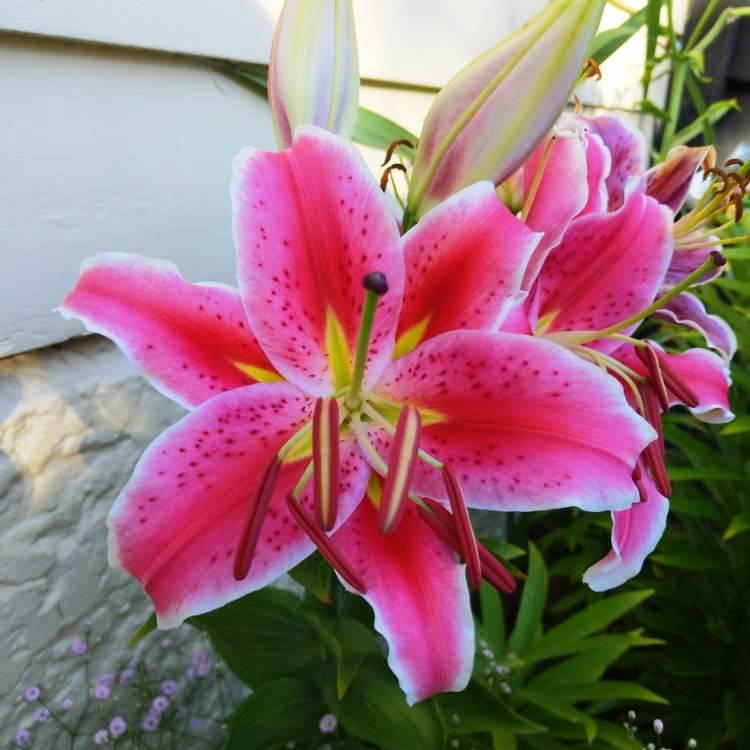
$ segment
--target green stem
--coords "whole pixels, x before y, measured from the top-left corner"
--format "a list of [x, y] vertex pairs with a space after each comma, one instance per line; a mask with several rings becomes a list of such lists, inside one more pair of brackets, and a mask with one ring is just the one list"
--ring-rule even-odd
[[373, 291], [368, 289], [365, 296], [359, 333], [353, 374], [351, 386], [345, 402], [346, 406], [351, 409], [357, 408], [363, 380], [370, 338], [374, 321], [375, 312], [377, 307], [379, 295]]
[[674, 60], [674, 65], [670, 91], [668, 111], [669, 117], [665, 124], [664, 131], [662, 137], [660, 153], [660, 160], [665, 160], [671, 147], [677, 127], [681, 108], [684, 91], [687, 75], [689, 69], [687, 60], [681, 56]]
[[685, 49], [690, 50], [697, 41], [705, 26], [721, 0], [710, 0], [705, 9], [687, 42]]

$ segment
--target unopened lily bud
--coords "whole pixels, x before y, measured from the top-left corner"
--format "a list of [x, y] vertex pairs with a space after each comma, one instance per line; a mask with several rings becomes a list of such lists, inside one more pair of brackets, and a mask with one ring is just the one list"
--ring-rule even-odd
[[352, 134], [357, 114], [359, 91], [359, 70], [357, 45], [351, 0], [285, 0], [275, 32], [269, 65], [268, 90], [276, 135], [280, 148], [291, 147], [296, 126], [311, 124], [348, 137]]
[[499, 184], [516, 170], [548, 131], [561, 112], [583, 67], [591, 41], [598, 27], [606, 0], [554, 0], [527, 24], [477, 58], [449, 81], [436, 97], [426, 117], [418, 145], [406, 211], [415, 221], [433, 206], [465, 187], [478, 181], [490, 179]]

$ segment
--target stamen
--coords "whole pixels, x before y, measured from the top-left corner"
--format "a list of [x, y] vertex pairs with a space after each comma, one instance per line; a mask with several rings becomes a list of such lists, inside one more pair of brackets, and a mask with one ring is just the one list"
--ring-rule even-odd
[[314, 500], [316, 519], [320, 527], [325, 531], [330, 531], [335, 524], [338, 506], [339, 476], [339, 412], [336, 400], [319, 398], [316, 402], [313, 415], [313, 454], [314, 476]]
[[727, 168], [734, 166], [742, 167], [744, 163], [741, 159], [736, 158], [732, 158], [725, 161], [723, 165]]
[[639, 502], [646, 502], [648, 498], [642, 479], [642, 475], [640, 467], [637, 461], [632, 474], [632, 478], [635, 485], [638, 490], [639, 496]]
[[383, 192], [385, 192], [388, 184], [389, 179], [393, 170], [397, 170], [406, 173], [407, 169], [404, 164], [399, 163], [395, 163], [387, 167], [383, 172], [381, 176], [380, 183], [380, 187]]
[[672, 367], [668, 362], [665, 356], [657, 351], [656, 353], [659, 358], [660, 367], [666, 386], [682, 403], [691, 408], [699, 406], [699, 400], [696, 394], [690, 387]]
[[406, 139], [397, 139], [390, 143], [386, 150], [385, 157], [383, 163], [379, 166], [385, 167], [391, 159], [396, 148], [400, 146], [405, 146], [411, 149], [414, 149], [414, 144], [410, 140]]
[[590, 78], [596, 76], [597, 80], [602, 80], [602, 72], [598, 63], [594, 58], [588, 58], [584, 66], [583, 75]]
[[262, 528], [274, 491], [282, 463], [278, 456], [274, 456], [267, 467], [258, 487], [244, 528], [239, 541], [235, 557], [233, 573], [235, 580], [240, 581], [246, 577], [250, 569]]
[[362, 385], [367, 357], [370, 338], [373, 326], [375, 313], [379, 298], [388, 292], [388, 284], [385, 275], [380, 272], [373, 272], [366, 275], [362, 280], [362, 284], [366, 291], [359, 331], [356, 356], [350, 389], [344, 404], [351, 410], [356, 410], [360, 405], [359, 395]]
[[645, 407], [644, 417], [657, 432], [657, 439], [647, 446], [642, 455], [651, 472], [654, 483], [660, 493], [666, 497], [670, 497], [672, 492], [671, 484], [668, 477], [665, 464], [665, 450], [664, 441], [657, 398], [653, 389], [649, 384], [645, 384], [642, 390]]
[[379, 510], [378, 519], [381, 531], [387, 534], [395, 529], [404, 511], [416, 463], [421, 433], [421, 419], [418, 410], [412, 406], [406, 405], [401, 412], [391, 447], [389, 465]]
[[[454, 517], [438, 502], [424, 497], [423, 502], [429, 510], [419, 506], [418, 511], [423, 519], [436, 531], [441, 538], [459, 554], [462, 554]], [[510, 573], [485, 546], [477, 541], [477, 547], [480, 559], [482, 577], [502, 593], [512, 593], [516, 587], [516, 581]]]
[[533, 205], [537, 193], [548, 161], [556, 140], [556, 136], [552, 135], [546, 143], [535, 172], [534, 177], [527, 196], [521, 211], [521, 220], [526, 221]]
[[474, 588], [479, 589], [481, 582], [481, 566], [477, 544], [461, 487], [454, 473], [449, 467], [445, 466], [443, 470], [443, 476], [457, 532], [462, 555], [467, 565], [469, 580]]
[[658, 398], [660, 404], [663, 411], [669, 411], [669, 397], [660, 366], [661, 361], [653, 347], [648, 343], [642, 347], [636, 347], [635, 351], [638, 357], [648, 370], [651, 383]]
[[323, 556], [348, 584], [352, 588], [364, 596], [366, 592], [366, 587], [346, 562], [330, 538], [316, 526], [314, 522], [307, 516], [302, 507], [290, 493], [286, 501], [291, 514], [297, 523], [314, 543]]

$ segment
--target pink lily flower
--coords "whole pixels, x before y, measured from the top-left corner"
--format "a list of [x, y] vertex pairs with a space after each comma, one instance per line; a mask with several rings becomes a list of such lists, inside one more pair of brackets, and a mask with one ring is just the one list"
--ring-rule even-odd
[[[584, 128], [583, 138], [568, 140], [569, 158], [572, 153], [571, 169], [565, 172], [562, 148], [554, 132], [528, 164], [532, 190], [527, 191], [524, 213], [531, 228], [549, 232], [552, 248], [541, 242], [528, 269], [536, 270], [536, 277], [527, 272], [524, 287], [531, 289], [529, 298], [512, 312], [503, 327], [545, 336], [567, 346], [579, 356], [596, 363], [620, 381], [633, 408], [647, 419], [661, 436], [660, 414], [676, 404], [684, 405], [702, 421], [729, 422], [733, 416], [727, 407], [730, 382], [726, 361], [702, 349], [693, 349], [676, 356], [662, 351], [653, 342], [642, 342], [636, 350], [627, 340], [648, 314], [697, 327], [700, 325], [715, 348], [733, 353], [737, 343], [730, 329], [716, 316], [708, 316], [701, 303], [683, 290], [714, 273], [724, 260], [709, 255], [700, 264], [678, 278], [674, 276], [673, 208], [658, 201], [684, 196], [683, 180], [693, 177], [696, 155], [691, 154], [693, 167], [674, 164], [657, 176], [651, 171], [650, 186], [657, 196], [647, 195], [637, 140], [610, 118], [607, 127]], [[664, 463], [662, 437], [646, 448], [633, 475], [643, 502], [613, 513], [612, 552], [586, 573], [585, 581], [598, 591], [618, 585], [637, 573], [664, 532], [671, 488]], [[623, 179], [611, 180], [600, 154], [591, 146], [602, 145], [609, 151], [613, 140], [621, 146], [610, 153]], [[545, 195], [565, 195], [567, 198], [550, 207], [544, 205]], [[600, 209], [586, 212], [587, 197], [593, 193]], [[602, 182], [606, 185], [607, 201], [601, 201]], [[544, 259], [538, 262], [539, 247], [544, 247]]]
[[631, 478], [636, 458], [654, 438], [654, 430], [628, 406], [618, 383], [554, 343], [496, 331], [519, 294], [524, 268], [539, 239], [496, 199], [492, 182], [475, 184], [445, 202], [402, 239], [385, 198], [351, 143], [316, 128], [299, 128], [292, 148], [276, 154], [247, 148], [236, 159], [232, 193], [240, 290], [185, 282], [171, 265], [130, 256], [104, 255], [88, 263], [60, 310], [115, 340], [156, 386], [193, 410], [149, 446], [109, 515], [111, 561], [136, 576], [151, 597], [161, 627], [176, 627], [188, 615], [205, 612], [270, 583], [318, 547], [347, 587], [363, 595], [375, 610], [376, 626], [389, 643], [389, 662], [410, 702], [467, 685], [473, 661], [473, 627], [466, 577], [476, 586], [482, 576], [503, 590], [513, 590], [512, 578], [472, 534], [465, 506], [515, 511], [576, 505], [590, 511], [627, 509], [638, 495]]

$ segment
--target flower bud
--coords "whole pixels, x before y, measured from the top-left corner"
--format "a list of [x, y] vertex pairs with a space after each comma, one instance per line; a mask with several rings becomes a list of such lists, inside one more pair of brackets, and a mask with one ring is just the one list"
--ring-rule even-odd
[[277, 140], [280, 148], [291, 147], [296, 127], [303, 124], [311, 124], [348, 137], [352, 134], [357, 114], [359, 91], [359, 71], [357, 45], [351, 0], [285, 0], [275, 32], [269, 65], [268, 86], [269, 97]]
[[406, 211], [415, 221], [432, 207], [463, 188], [480, 180], [489, 179], [498, 184], [515, 172], [547, 132], [562, 110], [582, 70], [591, 41], [598, 27], [606, 0], [553, 0], [527, 24], [477, 58], [449, 81], [436, 97], [425, 120], [418, 146]]

